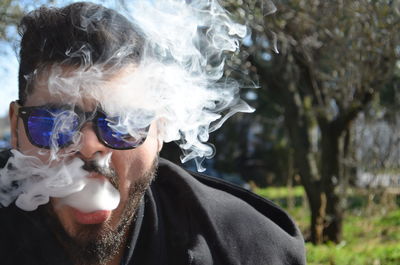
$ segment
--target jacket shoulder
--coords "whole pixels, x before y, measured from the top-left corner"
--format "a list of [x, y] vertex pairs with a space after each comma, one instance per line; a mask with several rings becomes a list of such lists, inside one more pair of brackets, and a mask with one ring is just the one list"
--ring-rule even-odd
[[187, 239], [192, 249], [191, 254], [194, 260], [202, 260], [205, 262], [197, 264], [207, 264], [210, 260], [217, 264], [305, 264], [304, 252], [304, 241], [299, 230], [291, 218], [280, 208], [270, 201], [260, 197], [247, 190], [221, 180], [197, 173], [189, 172], [168, 161], [160, 160], [158, 186], [164, 200], [174, 200], [173, 207], [184, 216], [187, 224], [180, 227], [186, 227], [187, 233], [192, 235], [192, 243], [190, 238]]

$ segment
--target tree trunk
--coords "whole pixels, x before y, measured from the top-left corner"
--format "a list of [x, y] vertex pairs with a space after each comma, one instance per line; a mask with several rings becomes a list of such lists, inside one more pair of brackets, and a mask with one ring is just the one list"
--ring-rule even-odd
[[324, 241], [324, 229], [326, 213], [326, 203], [327, 201], [325, 193], [320, 190], [310, 190], [307, 194], [311, 211], [311, 230], [310, 241], [314, 244], [322, 244]]
[[325, 227], [323, 232], [324, 236], [324, 241], [330, 241], [338, 243], [342, 240], [342, 235], [343, 213], [344, 212], [343, 203], [345, 196], [342, 192], [341, 185], [344, 180], [342, 175], [340, 158], [342, 154], [340, 147], [341, 142], [340, 142], [342, 135], [340, 131], [335, 128], [333, 123], [328, 123], [330, 124], [320, 126], [321, 132], [321, 176], [326, 196], [326, 206]]
[[294, 161], [295, 165], [298, 170], [301, 177], [301, 182], [305, 189], [310, 207], [311, 213], [311, 228], [310, 241], [315, 244], [321, 244], [323, 241], [324, 223], [326, 207], [326, 197], [324, 191], [321, 186], [322, 184], [319, 174], [316, 157], [312, 149], [311, 134], [313, 127], [313, 122], [307, 115], [302, 108], [299, 96], [294, 88], [295, 84], [291, 83], [285, 93], [285, 125], [288, 130], [290, 139], [294, 150]]
[[344, 134], [343, 129], [334, 122], [331, 122], [327, 124], [320, 124], [321, 134], [321, 176], [327, 200], [326, 209], [326, 213], [324, 233], [324, 241], [330, 241], [338, 243], [342, 240], [343, 222], [345, 208], [346, 196], [347, 179], [344, 175], [344, 165], [343, 161], [346, 156], [348, 145], [346, 138], [348, 135]]
[[310, 207], [311, 213], [311, 217], [310, 236], [309, 240], [314, 244], [319, 244], [323, 243], [324, 239], [323, 235], [324, 231], [324, 223], [327, 203], [327, 199], [325, 193], [320, 185], [322, 184], [315, 169], [316, 167], [316, 163], [315, 159], [311, 157], [310, 153], [307, 154], [307, 150], [302, 145], [292, 144], [295, 148], [295, 163], [301, 177], [301, 181], [307, 195], [308, 201]]
[[290, 136], [294, 148], [295, 164], [298, 169], [301, 179], [302, 184], [305, 189], [310, 207], [311, 213], [311, 228], [310, 241], [315, 244], [321, 244], [324, 240], [324, 223], [327, 204], [327, 198], [323, 188], [322, 187], [322, 183], [317, 170], [317, 162], [310, 149], [310, 147], [304, 137], [309, 135], [306, 128], [293, 128], [297, 126], [291, 126], [290, 131], [291, 131]]

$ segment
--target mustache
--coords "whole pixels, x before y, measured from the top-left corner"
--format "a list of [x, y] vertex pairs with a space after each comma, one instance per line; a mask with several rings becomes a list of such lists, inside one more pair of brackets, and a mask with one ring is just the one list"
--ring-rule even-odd
[[108, 166], [100, 165], [97, 160], [91, 160], [87, 161], [84, 161], [84, 165], [81, 167], [85, 170], [89, 172], [94, 172], [102, 175], [106, 177], [114, 187], [118, 190], [119, 184], [119, 177], [115, 170], [112, 167]]

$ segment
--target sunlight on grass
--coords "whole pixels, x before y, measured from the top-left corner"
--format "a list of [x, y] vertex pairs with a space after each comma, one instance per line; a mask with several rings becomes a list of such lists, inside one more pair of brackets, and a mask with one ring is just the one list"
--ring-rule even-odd
[[[343, 241], [336, 245], [332, 243], [316, 246], [306, 242], [307, 256], [307, 264], [312, 265], [400, 265], [400, 211], [399, 207], [384, 214], [379, 213], [365, 214], [363, 203], [354, 208], [346, 211], [343, 229]], [[302, 187], [296, 187], [289, 191], [286, 187], [275, 188], [257, 189], [254, 191], [261, 196], [268, 198], [285, 208], [294, 219], [305, 235], [308, 234], [310, 213], [308, 208], [305, 202], [304, 191]], [[289, 193], [294, 197], [300, 197], [301, 204], [296, 203], [294, 207], [288, 209], [286, 201]], [[360, 201], [364, 198], [356, 198]]]
[[293, 187], [290, 191], [287, 187], [276, 187], [260, 188], [256, 188], [255, 187], [254, 192], [263, 197], [271, 199], [285, 198], [289, 196], [290, 195], [294, 197], [302, 197], [304, 194], [304, 188], [301, 186], [295, 186], [297, 187]]

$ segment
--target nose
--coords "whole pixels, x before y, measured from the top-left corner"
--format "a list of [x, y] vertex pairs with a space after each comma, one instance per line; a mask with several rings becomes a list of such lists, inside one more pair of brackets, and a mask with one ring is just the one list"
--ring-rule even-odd
[[94, 159], [97, 155], [103, 156], [107, 153], [108, 149], [107, 147], [100, 142], [94, 130], [93, 129], [92, 123], [91, 122], [86, 124], [85, 125], [81, 130], [81, 147], [79, 151], [79, 154], [83, 160], [90, 160]]

